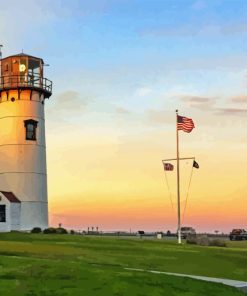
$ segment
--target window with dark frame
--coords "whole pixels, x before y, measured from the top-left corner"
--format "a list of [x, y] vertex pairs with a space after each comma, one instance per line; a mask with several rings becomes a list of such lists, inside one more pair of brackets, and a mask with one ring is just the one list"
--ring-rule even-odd
[[34, 119], [24, 120], [24, 125], [26, 129], [26, 140], [29, 140], [36, 141], [36, 132], [38, 121], [32, 120]]
[[0, 205], [0, 222], [6, 222], [6, 205]]

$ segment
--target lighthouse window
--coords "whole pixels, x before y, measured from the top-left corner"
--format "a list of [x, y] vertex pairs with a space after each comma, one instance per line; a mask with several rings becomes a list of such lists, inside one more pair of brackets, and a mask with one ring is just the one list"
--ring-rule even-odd
[[6, 62], [5, 67], [5, 71], [8, 72], [9, 68], [9, 66]]
[[6, 222], [6, 205], [0, 205], [0, 222]]
[[29, 74], [32, 75], [40, 75], [40, 60], [30, 58], [29, 61]]
[[24, 123], [26, 130], [26, 140], [29, 140], [36, 141], [36, 130], [38, 122], [34, 120], [30, 119], [31, 120], [25, 120]]

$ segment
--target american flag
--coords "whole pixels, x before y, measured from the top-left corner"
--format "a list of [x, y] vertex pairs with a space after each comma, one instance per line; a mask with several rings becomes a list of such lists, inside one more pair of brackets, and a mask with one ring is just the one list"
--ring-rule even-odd
[[177, 115], [177, 130], [183, 130], [185, 132], [190, 133], [195, 126], [194, 125], [193, 119], [182, 116]]
[[174, 166], [172, 164], [168, 163], [163, 163], [164, 167], [164, 170], [167, 171], [173, 171]]

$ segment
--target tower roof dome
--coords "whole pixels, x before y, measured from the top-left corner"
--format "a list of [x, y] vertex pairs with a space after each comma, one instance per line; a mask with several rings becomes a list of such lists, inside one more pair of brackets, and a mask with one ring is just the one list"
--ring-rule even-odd
[[15, 57], [25, 57], [37, 59], [42, 61], [42, 64], [44, 64], [44, 62], [42, 58], [36, 57], [22, 52], [21, 53], [13, 55], [3, 58], [3, 59]]

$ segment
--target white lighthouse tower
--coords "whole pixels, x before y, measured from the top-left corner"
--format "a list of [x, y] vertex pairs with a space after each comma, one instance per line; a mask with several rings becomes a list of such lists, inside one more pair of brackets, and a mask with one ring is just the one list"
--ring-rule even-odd
[[44, 63], [42, 59], [22, 53], [1, 59], [0, 88], [0, 231], [22, 230], [25, 231], [30, 230], [34, 227], [39, 227], [43, 229], [48, 227], [47, 173], [46, 164], [45, 119], [44, 108], [45, 99], [50, 97], [52, 93], [52, 82], [43, 77], [43, 73]]

